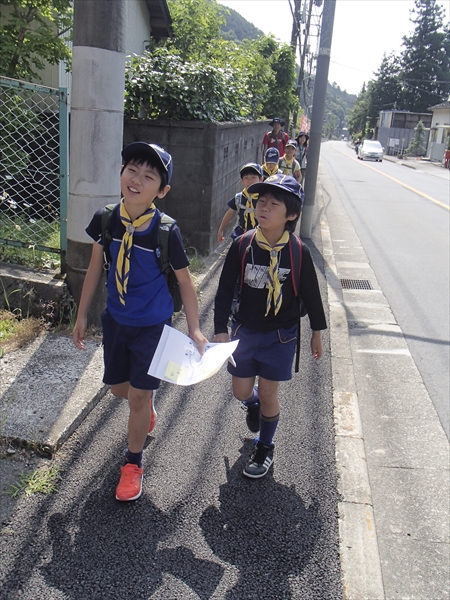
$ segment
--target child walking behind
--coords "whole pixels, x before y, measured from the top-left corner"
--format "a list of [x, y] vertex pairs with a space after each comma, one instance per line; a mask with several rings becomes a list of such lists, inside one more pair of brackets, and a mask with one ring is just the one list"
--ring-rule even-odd
[[[280, 406], [278, 396], [279, 382], [292, 379], [292, 365], [296, 347], [298, 321], [300, 317], [299, 295], [304, 302], [312, 330], [311, 351], [315, 360], [322, 356], [321, 330], [327, 327], [315, 270], [309, 249], [293, 233], [301, 211], [301, 186], [293, 177], [279, 174], [250, 186], [249, 193], [259, 193], [255, 214], [259, 224], [251, 239], [249, 233], [235, 240], [229, 250], [224, 263], [215, 300], [215, 343], [240, 339], [234, 355], [236, 366], [227, 365], [232, 377], [233, 394], [247, 409], [246, 423], [252, 433], [259, 431], [259, 437], [253, 453], [243, 472], [246, 477], [257, 478], [265, 476], [273, 462], [274, 445], [273, 438], [280, 418]], [[300, 241], [302, 248], [301, 270], [298, 283], [299, 297], [295, 294], [291, 254]], [[240, 296], [229, 335], [227, 325], [236, 281], [240, 276], [244, 273]], [[245, 254], [239, 246], [247, 237]], [[257, 389], [254, 383], [259, 377]]]
[[297, 149], [297, 142], [294, 140], [289, 140], [285, 147], [285, 152], [284, 156], [280, 159], [279, 163], [279, 167], [281, 171], [284, 175], [292, 175], [300, 184], [302, 181], [302, 177], [301, 168], [299, 162], [295, 158], [295, 153]]
[[[158, 242], [160, 214], [153, 201], [164, 196], [169, 192], [172, 173], [172, 156], [160, 146], [143, 142], [135, 142], [125, 147], [122, 152], [123, 164], [120, 177], [122, 200], [111, 216], [111, 262], [107, 281], [108, 291], [106, 308], [102, 314], [104, 357], [104, 383], [109, 385], [115, 397], [127, 398], [129, 406], [128, 442], [116, 495], [118, 501], [136, 500], [141, 495], [143, 474], [142, 461], [143, 449], [147, 434], [154, 429], [156, 414], [153, 404], [153, 395], [161, 381], [146, 374], [152, 359], [165, 324], [170, 324], [173, 311], [173, 300], [155, 255]], [[86, 274], [73, 333], [74, 344], [79, 349], [84, 349], [84, 339], [87, 323], [87, 315], [95, 292], [104, 271], [104, 262], [102, 232], [102, 208], [94, 214], [85, 232], [94, 240], [90, 263]], [[169, 234], [169, 256], [179, 284], [190, 335], [202, 354], [206, 340], [199, 327], [197, 295], [188, 270], [189, 262], [185, 253], [179, 228], [175, 223]]]
[[256, 163], [248, 163], [240, 168], [240, 175], [243, 186], [243, 190], [237, 194], [227, 202], [228, 209], [223, 218], [218, 230], [217, 239], [219, 244], [225, 240], [224, 235], [224, 231], [230, 222], [237, 216], [238, 223], [230, 236], [234, 239], [248, 230], [256, 227], [255, 212], [255, 206], [257, 198], [257, 194], [248, 194], [248, 187], [253, 184], [262, 180], [262, 170], [260, 165]]

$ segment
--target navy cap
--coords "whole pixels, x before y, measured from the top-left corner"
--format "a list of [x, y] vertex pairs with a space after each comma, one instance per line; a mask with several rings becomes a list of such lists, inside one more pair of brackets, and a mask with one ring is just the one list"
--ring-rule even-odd
[[255, 171], [256, 174], [262, 177], [263, 173], [262, 174], [262, 169], [260, 165], [256, 163], [247, 163], [240, 168], [240, 174], [242, 178], [242, 172], [245, 170], [251, 170]]
[[131, 159], [134, 154], [141, 152], [146, 152], [157, 158], [167, 173], [168, 179], [168, 183], [170, 183], [172, 177], [173, 167], [172, 156], [163, 148], [155, 144], [151, 144], [144, 142], [133, 142], [122, 149], [122, 158], [127, 162]]
[[280, 158], [280, 155], [278, 149], [273, 147], [274, 148], [269, 148], [266, 150], [265, 157], [265, 162], [268, 163], [278, 163]]
[[247, 191], [252, 194], [257, 193], [261, 195], [270, 190], [270, 187], [276, 187], [292, 194], [303, 204], [304, 195], [301, 187], [297, 180], [292, 176], [281, 174], [276, 174], [267, 178], [265, 181], [256, 183], [249, 186]]

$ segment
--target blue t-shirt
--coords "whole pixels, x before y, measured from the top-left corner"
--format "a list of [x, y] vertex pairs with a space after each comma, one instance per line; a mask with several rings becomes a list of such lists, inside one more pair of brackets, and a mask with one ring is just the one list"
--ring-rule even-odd
[[[107, 308], [111, 315], [119, 324], [142, 327], [155, 325], [164, 322], [173, 316], [173, 302], [164, 276], [158, 264], [155, 252], [158, 242], [158, 236], [157, 225], [160, 214], [158, 210], [147, 230], [134, 233], [130, 261], [130, 269], [127, 290], [125, 297], [125, 305], [121, 304], [115, 280], [115, 273], [118, 254], [125, 228], [121, 221], [116, 209], [112, 214], [112, 224], [110, 228], [113, 239], [110, 245], [111, 261], [107, 284], [108, 289]], [[189, 266], [189, 261], [185, 253], [179, 227], [175, 224], [170, 231], [169, 240], [169, 260], [174, 270], [179, 270]], [[104, 209], [100, 209], [94, 215], [90, 223], [86, 229], [86, 233], [96, 242], [103, 245], [101, 237], [101, 216]]]

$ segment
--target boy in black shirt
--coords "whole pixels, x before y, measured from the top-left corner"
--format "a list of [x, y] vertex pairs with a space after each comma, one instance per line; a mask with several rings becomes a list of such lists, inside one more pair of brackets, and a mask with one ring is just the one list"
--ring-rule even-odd
[[[316, 273], [308, 247], [302, 243], [302, 261], [298, 284], [292, 272], [292, 245], [299, 243], [293, 233], [301, 212], [302, 198], [300, 185], [293, 177], [279, 174], [249, 187], [249, 193], [259, 193], [255, 214], [259, 224], [249, 244], [242, 264], [242, 250], [239, 245], [244, 236], [234, 240], [225, 260], [215, 300], [215, 343], [240, 339], [234, 357], [236, 368], [228, 363], [228, 370], [232, 375], [233, 394], [247, 407], [247, 425], [252, 432], [261, 431], [254, 452], [244, 471], [244, 475], [251, 478], [264, 477], [273, 463], [273, 437], [278, 424], [280, 409], [278, 398], [279, 382], [291, 379], [297, 336], [297, 327], [300, 316], [299, 297], [304, 301], [312, 329], [311, 352], [315, 360], [322, 356], [321, 330], [327, 328]], [[236, 281], [244, 273], [239, 302], [235, 312], [230, 336], [227, 327]], [[258, 375], [258, 388], [254, 387]], [[298, 297], [294, 292], [298, 286]]]
[[223, 218], [218, 230], [217, 239], [220, 245], [225, 239], [223, 234], [229, 223], [237, 216], [237, 224], [230, 236], [234, 239], [248, 230], [253, 228], [257, 225], [254, 214], [257, 198], [257, 194], [249, 194], [247, 189], [249, 186], [262, 180], [262, 170], [260, 165], [256, 163], [248, 163], [240, 168], [240, 175], [243, 186], [243, 190], [237, 194], [227, 202], [228, 209]]

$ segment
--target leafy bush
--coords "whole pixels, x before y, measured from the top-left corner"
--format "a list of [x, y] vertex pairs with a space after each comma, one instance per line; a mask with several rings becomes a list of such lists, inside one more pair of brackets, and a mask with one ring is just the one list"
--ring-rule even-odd
[[249, 99], [233, 70], [202, 62], [185, 62], [177, 55], [164, 48], [158, 48], [152, 53], [147, 52], [141, 57], [133, 56], [127, 65], [125, 81], [125, 113], [129, 116], [137, 117], [143, 108], [149, 118], [160, 119], [215, 121], [233, 121], [240, 120], [248, 116], [251, 110]]

